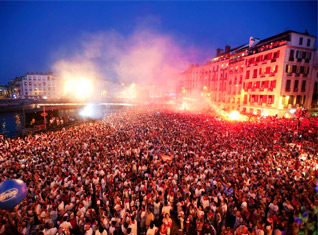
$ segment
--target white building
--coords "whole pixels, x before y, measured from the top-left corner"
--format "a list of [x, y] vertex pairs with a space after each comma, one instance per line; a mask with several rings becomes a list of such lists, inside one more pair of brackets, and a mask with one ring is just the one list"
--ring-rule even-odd
[[22, 84], [21, 91], [19, 97], [20, 98], [36, 99], [43, 98], [52, 99], [56, 99], [60, 98], [61, 93], [60, 95], [61, 90], [59, 86], [59, 81], [57, 76], [49, 72], [50, 73], [27, 73], [22, 79]]

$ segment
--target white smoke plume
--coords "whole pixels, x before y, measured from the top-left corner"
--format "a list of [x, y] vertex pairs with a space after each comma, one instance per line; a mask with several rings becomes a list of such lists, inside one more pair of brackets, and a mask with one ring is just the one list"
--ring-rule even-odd
[[130, 35], [125, 36], [115, 31], [91, 34], [84, 36], [80, 47], [74, 55], [69, 55], [58, 60], [53, 66], [53, 71], [58, 75], [65, 79], [80, 77], [85, 77], [94, 79], [98, 78], [128, 84], [134, 83], [142, 85], [154, 86], [167, 91], [175, 91], [175, 86], [178, 81], [178, 74], [186, 69], [189, 63], [189, 58], [193, 57], [195, 50], [186, 50], [177, 44], [177, 40], [171, 36], [163, 34], [146, 29], [139, 29]]

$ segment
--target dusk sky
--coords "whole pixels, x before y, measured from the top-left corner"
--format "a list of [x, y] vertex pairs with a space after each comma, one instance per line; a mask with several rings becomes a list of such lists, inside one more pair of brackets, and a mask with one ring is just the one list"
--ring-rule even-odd
[[14, 77], [24, 75], [28, 72], [43, 72], [52, 71], [54, 64], [61, 59], [72, 58], [80, 49], [86, 39], [100, 34], [111, 32], [121, 36], [123, 45], [125, 42], [125, 37], [129, 38], [140, 29], [146, 29], [157, 35], [162, 35], [169, 38], [175, 46], [187, 53], [194, 53], [187, 58], [190, 63], [202, 63], [206, 60], [215, 56], [215, 50], [228, 45], [235, 47], [248, 42], [250, 35], [263, 39], [284, 31], [288, 29], [303, 32], [307, 29], [311, 35], [317, 36], [317, 1], [279, 1], [204, 1], [200, 2], [188, 1], [151, 1], [147, 2], [139, 1], [98, 1], [94, 2], [76, 1], [35, 2], [23, 1], [16, 2], [1, 1], [0, 8], [0, 84], [5, 84]]

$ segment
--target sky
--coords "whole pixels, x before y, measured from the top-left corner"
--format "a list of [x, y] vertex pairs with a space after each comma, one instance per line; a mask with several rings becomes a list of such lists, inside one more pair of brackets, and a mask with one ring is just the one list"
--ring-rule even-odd
[[217, 48], [222, 48], [226, 45], [234, 47], [247, 43], [250, 36], [257, 37], [263, 39], [287, 30], [293, 30], [304, 33], [306, 28], [311, 35], [317, 36], [317, 1], [311, 1], [139, 1], [34, 1], [0, 1], [0, 84], [6, 84], [15, 77], [24, 75], [28, 72], [45, 72], [52, 71], [56, 73], [70, 66], [77, 65], [74, 69], [86, 67], [97, 71], [98, 76], [105, 77], [110, 80], [118, 80], [125, 76], [126, 72], [133, 77], [136, 71], [128, 71], [127, 66], [135, 66], [155, 58], [148, 68], [160, 67], [170, 72], [173, 66], [178, 70], [186, 69], [188, 63], [203, 63], [208, 59], [214, 57]]

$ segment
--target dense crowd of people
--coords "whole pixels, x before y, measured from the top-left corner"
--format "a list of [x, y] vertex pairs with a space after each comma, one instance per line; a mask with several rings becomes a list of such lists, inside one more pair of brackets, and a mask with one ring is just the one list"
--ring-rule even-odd
[[317, 227], [317, 188], [318, 170], [317, 147], [317, 119], [302, 121], [289, 119], [262, 119], [244, 122], [233, 122], [224, 120], [219, 117], [206, 114], [194, 114], [155, 110], [126, 110], [109, 115], [102, 121], [92, 122], [54, 132], [50, 132], [13, 139], [0, 137], [0, 182], [10, 179], [21, 179], [28, 185], [28, 194], [25, 200], [11, 211], [0, 210], [0, 234], [83, 234], [88, 235], [143, 234], [148, 235], [163, 234], [253, 234], [257, 235], [302, 234], [312, 234]]

